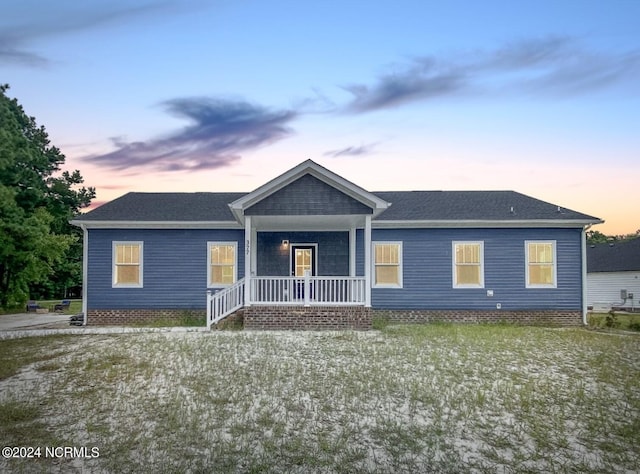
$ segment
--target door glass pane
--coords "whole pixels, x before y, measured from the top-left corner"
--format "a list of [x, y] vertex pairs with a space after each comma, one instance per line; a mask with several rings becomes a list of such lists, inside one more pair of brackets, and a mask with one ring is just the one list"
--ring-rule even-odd
[[295, 277], [303, 277], [307, 270], [312, 274], [312, 249], [295, 249]]

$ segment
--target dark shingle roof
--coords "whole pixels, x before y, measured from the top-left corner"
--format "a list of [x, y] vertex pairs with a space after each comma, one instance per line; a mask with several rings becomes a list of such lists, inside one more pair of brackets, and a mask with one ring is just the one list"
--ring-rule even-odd
[[207, 222], [216, 221], [236, 221], [229, 208], [229, 203], [245, 195], [245, 193], [146, 193], [130, 192], [87, 213], [76, 218], [79, 221], [145, 221], [150, 222], [203, 221]]
[[393, 205], [377, 218], [377, 220], [503, 220], [509, 221], [528, 220], [594, 220], [594, 217], [559, 207], [555, 205], [512, 191], [402, 191], [392, 192], [376, 192], [375, 194]]
[[[492, 221], [549, 220], [566, 221], [599, 221], [594, 217], [573, 211], [512, 191], [387, 191], [372, 193], [393, 204], [374, 220], [381, 221], [406, 221], [417, 220], [434, 221], [458, 220]], [[248, 193], [142, 193], [132, 192], [105, 204], [85, 214], [78, 216], [75, 220], [84, 222], [97, 221], [187, 222], [236, 221], [227, 205]]]
[[602, 272], [640, 271], [640, 237], [632, 240], [591, 245], [587, 249], [587, 272], [591, 273]]

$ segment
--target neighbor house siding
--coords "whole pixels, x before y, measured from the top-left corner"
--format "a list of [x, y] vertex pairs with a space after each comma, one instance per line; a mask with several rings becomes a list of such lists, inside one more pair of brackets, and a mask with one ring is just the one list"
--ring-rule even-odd
[[[607, 311], [614, 307], [618, 307], [623, 306], [636, 308], [640, 307], [640, 271], [629, 271], [627, 272], [605, 272], [589, 273], [587, 276], [587, 304], [596, 311]], [[621, 289], [634, 294], [633, 303], [629, 298], [624, 304], [620, 294]]]
[[[495, 310], [498, 303], [504, 311], [534, 309], [579, 310], [581, 306], [581, 229], [373, 229], [372, 241], [403, 241], [403, 289], [372, 288], [372, 307], [382, 309]], [[557, 288], [525, 288], [525, 244], [526, 240], [556, 240]], [[452, 280], [452, 245], [453, 241], [482, 241], [484, 245], [484, 288], [454, 288]], [[493, 290], [493, 297], [487, 294], [488, 290]]]
[[[244, 230], [207, 230], [197, 229], [189, 230], [165, 229], [90, 229], [89, 234], [88, 265], [88, 278], [87, 301], [88, 309], [204, 309], [206, 304], [207, 278], [207, 242], [220, 241], [238, 243], [237, 279], [244, 277]], [[112, 288], [112, 241], [140, 241], [144, 243], [143, 288]]]

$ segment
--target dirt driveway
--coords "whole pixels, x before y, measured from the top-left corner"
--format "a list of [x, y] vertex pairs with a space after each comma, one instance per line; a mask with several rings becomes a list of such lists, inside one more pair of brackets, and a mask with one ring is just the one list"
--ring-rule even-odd
[[60, 328], [69, 327], [69, 315], [50, 312], [42, 314], [30, 313], [20, 313], [16, 314], [0, 315], [0, 331], [32, 329], [55, 328]]

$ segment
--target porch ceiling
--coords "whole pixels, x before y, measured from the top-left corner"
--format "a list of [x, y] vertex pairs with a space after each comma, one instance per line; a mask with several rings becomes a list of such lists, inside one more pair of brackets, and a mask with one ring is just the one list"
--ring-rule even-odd
[[252, 216], [252, 227], [259, 231], [308, 230], [319, 231], [342, 230], [346, 230], [352, 227], [361, 228], [365, 226], [365, 215], [295, 215], [293, 216]]

